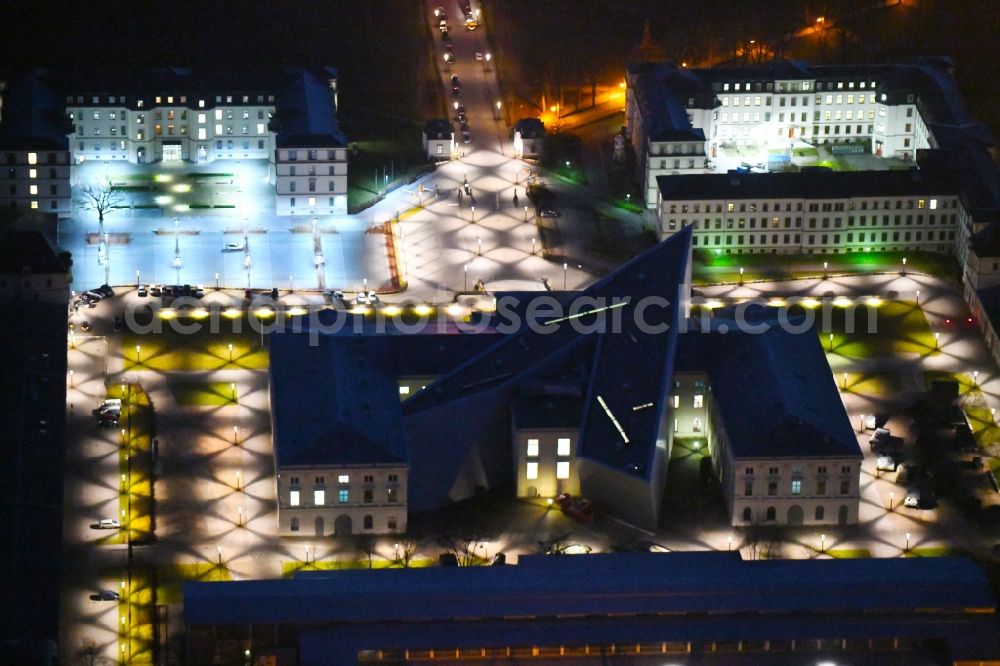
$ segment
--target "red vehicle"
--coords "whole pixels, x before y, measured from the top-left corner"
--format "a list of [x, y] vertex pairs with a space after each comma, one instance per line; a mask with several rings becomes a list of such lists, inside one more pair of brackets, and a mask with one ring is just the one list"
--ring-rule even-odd
[[562, 493], [556, 497], [556, 502], [565, 515], [582, 522], [592, 522], [593, 518], [593, 506], [590, 501], [582, 497], [574, 499], [569, 493]]

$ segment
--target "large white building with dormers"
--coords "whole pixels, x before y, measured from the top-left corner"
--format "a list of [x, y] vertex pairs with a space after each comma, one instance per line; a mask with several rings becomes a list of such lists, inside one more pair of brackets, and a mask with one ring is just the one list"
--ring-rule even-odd
[[217, 77], [180, 68], [164, 68], [148, 71], [134, 80], [63, 80], [38, 72], [8, 84], [0, 81], [0, 107], [9, 109], [0, 119], [0, 156], [14, 170], [13, 183], [0, 192], [0, 204], [43, 210], [65, 216], [70, 213], [72, 166], [86, 162], [169, 163], [209, 164], [217, 160], [267, 160], [277, 215], [323, 215], [347, 213], [347, 144], [337, 124], [337, 71], [326, 68], [292, 68], [270, 75], [248, 73], [230, 77]]

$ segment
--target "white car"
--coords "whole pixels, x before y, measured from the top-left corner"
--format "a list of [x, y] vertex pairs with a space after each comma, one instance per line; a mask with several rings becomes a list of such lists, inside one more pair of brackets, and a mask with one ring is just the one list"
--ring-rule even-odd
[[475, 60], [478, 61], [483, 61], [484, 59], [483, 53], [479, 52], [475, 52]]
[[877, 471], [895, 471], [897, 468], [898, 462], [891, 456], [878, 456], [876, 463]]
[[904, 506], [911, 508], [919, 508], [921, 503], [921, 491], [918, 489], [912, 489], [907, 492], [907, 494], [904, 500]]
[[362, 305], [375, 304], [379, 303], [379, 299], [377, 293], [372, 290], [366, 292], [364, 291], [358, 292], [355, 298], [355, 304]]
[[874, 430], [878, 427], [877, 424], [877, 419], [876, 415], [873, 414], [865, 416], [863, 424], [866, 430]]
[[870, 444], [873, 448], [881, 445], [887, 442], [890, 436], [890, 431], [885, 428], [877, 428], [870, 439]]
[[121, 526], [120, 521], [113, 519], [101, 519], [96, 523], [91, 524], [91, 529], [119, 529]]
[[227, 242], [222, 251], [225, 252], [233, 252], [244, 251], [245, 247], [244, 243], [240, 242]]
[[122, 405], [122, 400], [117, 398], [112, 398], [104, 400], [99, 406], [98, 409], [100, 413], [107, 413], [111, 412], [120, 413]]

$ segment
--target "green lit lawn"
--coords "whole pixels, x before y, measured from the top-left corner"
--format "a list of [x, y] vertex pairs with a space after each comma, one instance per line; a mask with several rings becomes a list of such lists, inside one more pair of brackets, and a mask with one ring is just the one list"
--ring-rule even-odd
[[914, 272], [926, 273], [957, 283], [960, 272], [954, 259], [948, 256], [931, 253], [907, 252], [855, 252], [835, 254], [729, 254], [696, 249], [693, 253], [692, 275], [694, 284], [734, 283], [740, 280], [739, 269], [744, 268], [744, 281], [786, 279], [823, 278], [823, 261], [828, 263], [827, 275], [891, 272], [902, 270], [902, 258], [907, 258], [907, 269]]
[[941, 547], [924, 547], [912, 548], [903, 555], [906, 557], [943, 557], [960, 556], [966, 554], [962, 550], [950, 547], [943, 546]]
[[871, 558], [870, 550], [861, 548], [853, 549], [848, 549], [827, 549], [826, 554], [835, 559], [854, 559]]
[[[821, 341], [825, 349], [835, 354], [854, 359], [866, 359], [893, 356], [897, 354], [913, 354], [926, 355], [937, 353], [934, 335], [921, 309], [911, 302], [903, 301], [883, 301], [879, 306], [860, 305], [854, 308], [830, 307], [828, 322], [822, 320], [822, 308], [815, 309]], [[869, 321], [872, 311], [875, 315], [873, 333], [869, 333]], [[833, 337], [831, 346], [830, 337], [831, 332]], [[853, 313], [853, 326], [851, 319]]]
[[219, 382], [201, 384], [191, 383], [170, 383], [170, 390], [177, 404], [183, 406], [222, 406], [233, 404], [237, 397], [230, 383]]
[[[268, 364], [267, 352], [261, 349], [259, 334], [251, 330], [245, 319], [240, 321], [241, 332], [235, 333], [232, 326], [235, 322], [221, 317], [219, 332], [211, 333], [208, 321], [196, 322], [190, 320], [184, 323], [199, 323], [202, 330], [188, 334], [179, 332], [172, 327], [170, 321], [164, 321], [161, 332], [138, 335], [128, 332], [124, 333], [121, 338], [126, 370], [185, 371], [199, 371], [229, 368], [266, 369]], [[229, 343], [233, 345], [232, 358], [230, 363]], [[137, 357], [137, 346], [141, 347]]]
[[[282, 577], [291, 577], [299, 571], [323, 571], [369, 569], [368, 560], [322, 560], [305, 563], [305, 561], [282, 561]], [[370, 568], [377, 569], [402, 568], [397, 562], [383, 559], [375, 559]], [[435, 566], [436, 560], [421, 558], [411, 560], [408, 568], [421, 568]]]

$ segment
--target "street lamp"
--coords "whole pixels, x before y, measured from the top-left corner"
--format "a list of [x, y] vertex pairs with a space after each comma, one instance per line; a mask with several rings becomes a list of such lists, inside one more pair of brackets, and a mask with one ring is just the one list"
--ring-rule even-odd
[[907, 552], [911, 549], [910, 548], [911, 533], [907, 532], [905, 536], [906, 538], [906, 542], [905, 549]]
[[235, 474], [236, 478], [236, 487], [237, 491], [242, 491], [241, 477], [241, 473], [240, 470], [236, 470]]
[[218, 563], [221, 567], [222, 563], [222, 547], [217, 545]]
[[228, 346], [229, 358], [229, 362], [232, 363], [233, 357], [233, 344], [229, 342]]
[[973, 372], [974, 382], [975, 385], [978, 385], [978, 376], [979, 372], [978, 370], [974, 370]]
[[467, 283], [468, 279], [468, 264], [467, 264], [463, 266], [464, 274], [464, 286], [463, 291], [468, 291], [468, 287]]
[[831, 332], [829, 335], [829, 352], [832, 353], [833, 351], [833, 340], [834, 336]]
[[824, 260], [823, 265], [823, 278], [826, 279], [827, 277], [828, 262]]
[[220, 287], [219, 282], [219, 273], [216, 272], [215, 275], [215, 279], [216, 284], [215, 286], [217, 291]]
[[141, 345], [136, 345], [136, 362], [137, 364], [141, 364]]
[[528, 206], [525, 206], [524, 209], [524, 221], [527, 222], [528, 220]]
[[847, 390], [848, 377], [848, 373], [844, 371], [843, 376], [843, 390]]
[[536, 239], [537, 238], [533, 237], [531, 238], [531, 242], [532, 252], [531, 250], [532, 255], [536, 255]]
[[567, 290], [568, 270], [568, 263], [564, 263], [563, 265], [564, 273], [564, 281], [563, 290], [565, 291]]
[[902, 275], [904, 275], [905, 277], [906, 271], [906, 265], [907, 261], [906, 257], [902, 257]]
[[890, 498], [888, 511], [889, 509], [890, 513], [893, 509], [894, 505], [894, 492], [890, 492]]
[[825, 552], [825, 541], [826, 537], [825, 533], [821, 535], [821, 552]]
[[739, 285], [742, 286], [743, 284], [744, 268], [740, 266], [739, 271]]
[[70, 369], [69, 371], [70, 387], [73, 388], [74, 386], [74, 370]]
[[234, 403], [235, 401], [236, 403], [236, 387], [235, 382], [231, 382], [232, 399]]
[[475, 221], [475, 207], [473, 204], [471, 207], [471, 220], [470, 220], [473, 224]]
[[234, 444], [238, 444], [238, 426], [233, 425], [234, 440]]
[[919, 302], [920, 296], [920, 290], [916, 290], [916, 305], [920, 306], [919, 305], [920, 301]]
[[935, 349], [939, 349], [939, 342], [940, 332], [935, 332], [934, 337], [935, 335]]
[[727, 542], [728, 546], [727, 550], [731, 551], [732, 549], [733, 538], [731, 535], [727, 537]]
[[477, 249], [477, 253], [480, 257], [482, 254], [482, 241], [481, 237], [477, 237], [477, 245], [478, 245]]

